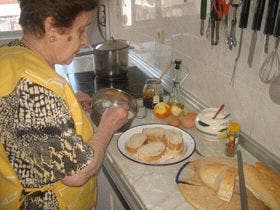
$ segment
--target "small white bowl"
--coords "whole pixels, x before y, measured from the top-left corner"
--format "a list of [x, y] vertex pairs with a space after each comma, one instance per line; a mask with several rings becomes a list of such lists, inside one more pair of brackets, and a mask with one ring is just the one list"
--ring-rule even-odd
[[211, 136], [215, 138], [216, 138], [219, 131], [226, 128], [229, 121], [228, 118], [224, 119], [224, 117], [228, 114], [222, 110], [216, 117], [217, 118], [213, 119], [214, 116], [218, 110], [218, 108], [207, 108], [205, 109], [197, 115], [195, 122], [195, 125], [197, 129], [203, 133]]

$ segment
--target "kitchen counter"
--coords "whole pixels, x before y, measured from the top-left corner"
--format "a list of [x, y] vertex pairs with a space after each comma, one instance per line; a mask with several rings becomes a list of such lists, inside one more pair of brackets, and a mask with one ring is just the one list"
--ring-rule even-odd
[[[102, 168], [106, 177], [109, 181], [119, 198], [123, 203], [124, 209], [130, 208], [131, 209], [194, 209], [183, 197], [177, 187], [175, 180], [176, 175], [181, 166], [188, 161], [200, 158], [204, 156], [224, 156], [225, 142], [223, 141], [211, 141], [201, 134], [197, 129], [193, 128], [194, 129], [184, 129], [196, 140], [196, 151], [186, 160], [176, 164], [165, 166], [153, 166], [137, 163], [128, 159], [120, 153], [117, 147], [117, 141], [120, 133], [114, 135], [109, 146], [104, 159]], [[251, 147], [252, 146], [242, 139], [238, 148], [242, 151], [243, 160], [249, 163], [253, 163], [257, 160], [253, 155], [252, 151], [248, 152]], [[131, 126], [131, 127], [144, 124], [153, 123], [163, 123], [153, 115], [151, 110], [147, 109], [147, 114], [145, 118], [141, 119], [135, 118]], [[140, 69], [146, 69], [145, 73], [149, 73], [149, 76], [154, 76], [159, 77], [160, 72], [153, 72], [150, 66], [140, 61], [137, 63]], [[89, 68], [70, 68], [75, 70], [75, 72], [84, 71], [93, 71], [92, 67], [93, 65], [86, 62], [80, 57], [75, 61], [80, 61], [84, 65]], [[187, 98], [185, 105], [186, 109], [191, 109], [197, 111], [203, 108]], [[267, 162], [271, 161], [269, 154], [262, 152], [264, 150], [258, 150], [254, 153], [263, 161], [263, 157], [267, 157]], [[64, 68], [58, 68], [58, 70], [61, 74], [72, 73], [70, 69]], [[278, 168], [279, 162], [278, 160], [273, 160], [271, 164], [277, 166], [273, 168]], [[171, 84], [167, 81], [163, 81], [163, 85], [166, 87]], [[130, 62], [133, 61], [133, 66], [135, 63], [135, 58], [130, 56]], [[88, 61], [92, 62], [92, 58], [87, 57]], [[72, 63], [79, 66], [80, 62]]]
[[[131, 209], [194, 209], [191, 205], [187, 203], [176, 186], [175, 179], [177, 173], [180, 168], [185, 162], [200, 158], [204, 156], [224, 156], [224, 141], [210, 141], [201, 135], [197, 129], [193, 128], [194, 129], [183, 129], [193, 136], [196, 141], [196, 150], [191, 157], [184, 161], [173, 165], [165, 166], [153, 166], [137, 163], [128, 159], [120, 153], [117, 147], [117, 140], [120, 134], [115, 134], [112, 139], [107, 151], [103, 165], [112, 179], [118, 189], [128, 204]], [[132, 125], [133, 126], [150, 123], [162, 123], [161, 121], [154, 117], [151, 110], [147, 110], [147, 116], [143, 119], [135, 119]], [[253, 163], [257, 160], [242, 148], [240, 145], [239, 148], [242, 152], [243, 160], [249, 163]]]

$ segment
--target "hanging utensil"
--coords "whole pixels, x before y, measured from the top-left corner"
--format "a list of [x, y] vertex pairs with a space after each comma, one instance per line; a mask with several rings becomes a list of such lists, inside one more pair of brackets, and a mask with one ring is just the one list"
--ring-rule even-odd
[[231, 78], [231, 85], [234, 86], [234, 82], [236, 70], [238, 60], [239, 60], [240, 55], [242, 46], [243, 30], [245, 28], [247, 28], [249, 14], [250, 6], [250, 0], [244, 0], [242, 3], [242, 8], [240, 16], [239, 28], [241, 28], [241, 30], [239, 46], [237, 57], [235, 58], [234, 67]]
[[216, 13], [215, 18], [215, 39], [214, 43], [216, 46], [219, 42], [219, 28], [221, 19], [223, 15], [222, 0], [214, 0], [213, 6]]
[[263, 14], [265, 4], [265, 0], [257, 0], [256, 7], [255, 5], [255, 10], [253, 19], [252, 28], [253, 31], [250, 45], [248, 58], [247, 63], [250, 66], [248, 67], [252, 67], [253, 58], [255, 50], [255, 47], [257, 39], [257, 31], [259, 31], [260, 30]]
[[210, 5], [209, 3], [210, 7], [210, 14], [208, 20], [208, 25], [206, 31], [206, 38], [211, 41], [211, 17], [212, 3], [214, 1], [210, 0]]
[[214, 0], [212, 0], [211, 3], [210, 18], [211, 35], [210, 38], [211, 36], [211, 43], [212, 47], [213, 45], [217, 45], [215, 43], [216, 37], [215, 39], [216, 35], [215, 33], [216, 25], [216, 21], [218, 17], [217, 18], [217, 13], [214, 6], [216, 1]]
[[280, 75], [278, 76], [274, 79], [275, 80], [271, 82], [269, 89], [269, 95], [272, 101], [277, 104], [280, 105]]
[[267, 12], [267, 16], [266, 17], [264, 29], [265, 39], [264, 52], [267, 53], [268, 53], [269, 37], [269, 36], [273, 34], [274, 24], [275, 26], [275, 21], [277, 14], [278, 7], [279, 1], [280, 0], [269, 0]]
[[200, 31], [200, 35], [203, 36], [204, 32], [204, 22], [206, 18], [207, 2], [207, 0], [201, 0], [200, 15], [201, 22]]
[[227, 39], [228, 35], [228, 16], [230, 4], [230, 1], [222, 0], [222, 6], [224, 21], [223, 20], [224, 26], [224, 31], [226, 39]]
[[280, 9], [279, 7], [273, 34], [275, 37], [275, 41], [274, 48], [270, 54], [267, 57], [261, 67], [259, 71], [259, 76], [262, 82], [266, 83], [270, 83], [271, 82], [279, 75], [280, 75], [280, 71], [279, 66], [280, 64], [278, 52], [278, 48], [280, 39]]
[[243, 0], [231, 0], [230, 3], [231, 7], [233, 7], [233, 14], [231, 22], [230, 34], [228, 38], [228, 42], [229, 48], [231, 51], [234, 46], [235, 48], [237, 44], [236, 37], [236, 31], [237, 15], [237, 11], [239, 6], [241, 5], [242, 1]]

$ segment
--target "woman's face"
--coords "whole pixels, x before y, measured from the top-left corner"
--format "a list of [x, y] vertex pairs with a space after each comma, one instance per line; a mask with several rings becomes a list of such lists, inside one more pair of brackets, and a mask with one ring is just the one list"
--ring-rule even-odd
[[89, 25], [91, 24], [93, 12], [91, 11], [87, 11], [89, 12], [83, 12], [77, 16], [77, 17], [74, 21], [73, 26], [69, 29], [68, 29], [61, 34], [60, 33], [56, 33], [56, 40], [52, 45], [53, 49], [50, 52], [52, 53], [51, 58], [53, 64], [70, 64], [73, 59], [75, 56], [79, 51], [80, 47], [86, 47], [89, 45], [88, 41], [87, 30]]

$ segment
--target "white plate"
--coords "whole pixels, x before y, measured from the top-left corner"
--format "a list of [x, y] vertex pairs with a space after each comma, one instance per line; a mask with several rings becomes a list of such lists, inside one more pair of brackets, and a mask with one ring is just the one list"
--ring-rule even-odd
[[[142, 125], [131, 128], [120, 135], [118, 139], [117, 146], [119, 151], [127, 158], [138, 163], [142, 163], [142, 164], [159, 166], [160, 165], [169, 165], [178, 163], [183, 161], [190, 157], [193, 153], [195, 149], [196, 145], [196, 143], [194, 139], [190, 134], [183, 130], [179, 128], [173, 126], [161, 124], [145, 124], [147, 125]], [[128, 141], [132, 134], [137, 133], [141, 133], [143, 129], [148, 127], [161, 127], [165, 129], [174, 129], [180, 131], [183, 135], [184, 147], [186, 148], [183, 154], [178, 158], [169, 159], [165, 160], [164, 161], [160, 159], [159, 161], [151, 163], [147, 163], [140, 160], [135, 156], [127, 152], [126, 147], [126, 142]]]

